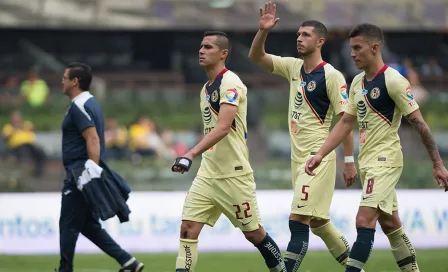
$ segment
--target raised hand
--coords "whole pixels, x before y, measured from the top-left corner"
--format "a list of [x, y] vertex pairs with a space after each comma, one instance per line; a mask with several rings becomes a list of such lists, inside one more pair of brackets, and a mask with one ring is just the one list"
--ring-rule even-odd
[[260, 7], [260, 18], [259, 29], [261, 30], [265, 30], [269, 31], [270, 30], [276, 25], [280, 18], [275, 18], [276, 12], [276, 5], [270, 1], [265, 4], [265, 7], [264, 11], [262, 7]]

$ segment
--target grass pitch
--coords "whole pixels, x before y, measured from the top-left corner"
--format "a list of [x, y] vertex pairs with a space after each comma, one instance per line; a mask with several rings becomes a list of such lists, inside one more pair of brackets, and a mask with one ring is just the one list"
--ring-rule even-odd
[[[247, 252], [241, 253], [235, 252], [233, 253], [200, 253], [196, 272], [259, 272], [268, 271], [261, 256], [256, 252]], [[0, 272], [52, 272], [59, 262], [58, 256], [10, 256], [0, 255]], [[299, 270], [301, 272], [343, 272], [344, 270], [332, 257], [328, 251], [310, 251], [307, 254]], [[119, 267], [114, 260], [105, 255], [83, 255], [79, 254], [75, 256], [75, 272], [107, 272], [118, 271]], [[420, 270], [423, 272], [448, 272], [447, 257], [448, 259], [448, 248], [444, 249], [432, 250], [417, 250], [417, 258]], [[138, 255], [135, 256], [146, 264], [145, 272], [174, 272], [176, 254], [148, 254]], [[365, 268], [366, 272], [400, 272], [390, 251], [386, 251], [374, 250]]]

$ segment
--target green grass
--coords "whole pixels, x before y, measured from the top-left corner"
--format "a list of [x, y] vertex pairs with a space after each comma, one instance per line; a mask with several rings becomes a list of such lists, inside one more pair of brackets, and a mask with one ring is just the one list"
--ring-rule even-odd
[[[261, 256], [256, 252], [248, 252], [244, 253], [204, 253], [200, 254], [196, 272], [257, 272], [268, 271]], [[36, 272], [53, 271], [58, 262], [58, 256], [6, 256], [0, 255], [0, 272]], [[336, 263], [329, 253], [325, 251], [310, 251], [306, 256], [299, 270], [305, 272], [342, 272], [345, 270]], [[118, 267], [113, 260], [105, 255], [81, 255], [77, 254], [75, 258], [75, 271], [80, 272], [101, 272], [118, 271]], [[429, 250], [417, 250], [417, 255], [420, 271], [427, 272], [448, 272], [448, 267], [445, 260], [448, 256], [448, 247], [447, 249]], [[147, 265], [145, 271], [152, 272], [174, 272], [176, 254], [144, 254], [146, 255], [135, 255]], [[366, 272], [385, 272], [400, 271], [397, 266], [390, 251], [385, 251], [374, 250], [365, 268]]]

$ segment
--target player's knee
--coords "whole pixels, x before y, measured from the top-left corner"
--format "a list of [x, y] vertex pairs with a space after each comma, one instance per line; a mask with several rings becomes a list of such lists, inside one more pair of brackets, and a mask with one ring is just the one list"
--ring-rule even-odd
[[303, 224], [310, 225], [311, 219], [311, 217], [309, 216], [294, 214], [290, 214], [289, 219], [290, 220], [302, 223]]
[[329, 219], [321, 220], [316, 219], [312, 219], [310, 222], [310, 228], [312, 229], [316, 229], [321, 227], [325, 225], [329, 222], [331, 221]]
[[373, 208], [367, 207], [360, 207], [360, 208], [356, 217], [356, 228], [374, 228], [376, 227], [376, 223], [379, 217], [378, 210]]
[[198, 239], [200, 232], [204, 224], [190, 221], [182, 221], [180, 234], [180, 238], [185, 239], [191, 239], [195, 240]]
[[378, 220], [384, 233], [387, 234], [388, 234], [398, 229], [402, 226], [402, 225], [397, 213], [396, 215], [395, 211], [393, 215], [387, 215], [385, 214], [380, 216]]
[[260, 226], [257, 230], [245, 232], [243, 232], [245, 236], [246, 239], [253, 244], [256, 245], [260, 244], [262, 242], [266, 235], [266, 233], [263, 227]]

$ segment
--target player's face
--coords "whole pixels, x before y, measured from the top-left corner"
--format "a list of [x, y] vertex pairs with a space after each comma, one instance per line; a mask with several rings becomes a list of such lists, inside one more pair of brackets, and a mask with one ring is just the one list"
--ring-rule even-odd
[[378, 50], [379, 44], [368, 41], [365, 37], [361, 36], [350, 38], [351, 56], [354, 61], [357, 68], [360, 69], [364, 69], [370, 65], [375, 59], [376, 53]]
[[64, 94], [68, 95], [70, 94], [73, 87], [73, 81], [69, 79], [69, 69], [65, 69], [65, 71], [62, 79], [63, 91]]
[[200, 47], [199, 54], [199, 63], [201, 67], [205, 67], [218, 64], [220, 61], [225, 60], [227, 50], [220, 50], [216, 43], [217, 36], [207, 36], [205, 37], [204, 37]]
[[324, 39], [319, 37], [314, 31], [314, 27], [307, 26], [305, 27], [300, 27], [298, 32], [297, 33], [297, 49], [298, 53], [302, 56], [306, 56], [311, 54], [319, 47], [323, 45]]

